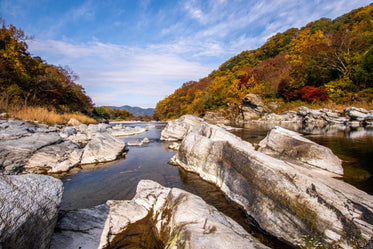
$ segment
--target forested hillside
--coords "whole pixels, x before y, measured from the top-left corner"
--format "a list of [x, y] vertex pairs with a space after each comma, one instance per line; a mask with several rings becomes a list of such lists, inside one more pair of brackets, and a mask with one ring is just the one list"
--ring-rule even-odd
[[357, 100], [362, 101], [373, 101], [373, 3], [365, 7], [360, 8], [333, 20], [323, 18], [311, 23], [300, 29], [293, 28], [273, 36], [261, 47], [255, 50], [245, 51], [231, 58], [205, 78], [185, 83], [172, 94], [158, 103], [155, 112], [155, 117], [162, 119], [174, 118], [187, 113], [202, 114], [209, 110], [221, 108], [225, 109], [229, 106], [238, 106], [243, 96], [249, 93], [257, 93], [267, 100], [276, 100], [287, 101], [302, 100], [310, 102], [330, 100], [339, 103], [350, 103]]
[[39, 106], [53, 108], [58, 111], [67, 112], [74, 112], [91, 113], [93, 106], [92, 100], [86, 95], [85, 91], [81, 85], [75, 83], [77, 76], [67, 67], [56, 66], [48, 64], [39, 57], [32, 57], [28, 50], [28, 46], [26, 42], [29, 39], [22, 30], [17, 28], [12, 25], [6, 25], [3, 23], [0, 30], [0, 109], [7, 109], [8, 106]]

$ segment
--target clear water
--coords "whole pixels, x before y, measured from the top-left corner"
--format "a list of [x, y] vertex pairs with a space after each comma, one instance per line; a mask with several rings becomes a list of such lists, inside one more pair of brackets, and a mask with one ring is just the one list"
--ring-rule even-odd
[[[88, 208], [104, 203], [108, 200], [127, 200], [132, 199], [136, 191], [136, 186], [141, 179], [148, 179], [153, 180], [167, 187], [176, 187], [193, 193], [201, 197], [208, 203], [235, 220], [261, 241], [272, 248], [285, 248], [289, 246], [259, 230], [255, 224], [239, 207], [227, 200], [222, 192], [214, 185], [201, 180], [197, 175], [185, 171], [177, 167], [169, 165], [168, 161], [175, 153], [167, 149], [169, 143], [160, 141], [160, 134], [165, 125], [156, 123], [156, 127], [145, 133], [134, 136], [121, 138], [125, 141], [140, 139], [148, 137], [151, 142], [140, 147], [130, 147], [125, 159], [118, 160], [114, 162], [85, 167], [77, 173], [62, 178], [64, 185], [64, 192], [61, 209], [68, 210], [83, 208]], [[373, 195], [372, 163], [373, 155], [373, 132], [366, 130], [359, 130], [347, 132], [333, 129], [315, 134], [307, 132], [303, 132], [307, 138], [332, 149], [334, 153], [344, 160], [345, 175], [344, 180]], [[245, 125], [244, 129], [233, 132], [243, 139], [256, 144], [265, 137], [270, 126]], [[293, 130], [302, 131], [295, 127], [286, 127]], [[133, 124], [137, 126], [146, 124]]]

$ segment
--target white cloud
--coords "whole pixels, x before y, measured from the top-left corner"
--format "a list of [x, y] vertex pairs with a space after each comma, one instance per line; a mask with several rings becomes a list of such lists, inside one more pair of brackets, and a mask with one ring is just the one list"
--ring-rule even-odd
[[[30, 45], [30, 50], [34, 55], [39, 55], [50, 63], [57, 64], [67, 64], [80, 75], [80, 81], [97, 104], [109, 104], [122, 101], [124, 105], [128, 99], [139, 98], [138, 102], [155, 103], [157, 99], [164, 97], [172, 92], [183, 83], [189, 80], [197, 80], [207, 75], [226, 60], [244, 50], [256, 49], [264, 43], [266, 39], [278, 32], [282, 32], [292, 27], [302, 27], [308, 23], [324, 16], [334, 18], [352, 9], [357, 5], [354, 1], [344, 0], [318, 1], [278, 0], [249, 1], [235, 0], [184, 0], [172, 5], [172, 9], [162, 8], [153, 10], [150, 0], [142, 0], [139, 4], [140, 9], [131, 23], [136, 29], [131, 29], [134, 33], [138, 29], [139, 34], [126, 34], [140, 45], [121, 44], [119, 40], [111, 42], [99, 33], [90, 35], [90, 40], [78, 42], [71, 36], [65, 39], [35, 40]], [[51, 30], [51, 34], [69, 25], [71, 16], [75, 21], [93, 19], [99, 14], [95, 0], [90, 0], [67, 12], [63, 13]], [[112, 23], [120, 31], [128, 23], [127, 19], [115, 19]], [[152, 33], [153, 37], [146, 36], [146, 32]], [[97, 29], [104, 30], [98, 23]], [[134, 40], [140, 36], [143, 40]]]
[[[185, 49], [173, 49], [176, 45], [172, 44], [159, 46], [150, 46], [147, 48], [126, 47], [126, 46], [96, 42], [92, 42], [85, 44], [73, 44], [62, 41], [40, 41], [36, 40], [30, 43], [30, 50], [44, 58], [49, 58], [48, 63], [56, 64], [55, 61], [66, 62], [80, 77], [80, 83], [86, 88], [88, 93], [93, 99], [96, 104], [103, 105], [105, 101], [114, 102], [122, 95], [129, 94], [142, 95], [144, 99], [149, 98], [153, 98], [153, 107], [157, 98], [161, 98], [170, 93], [181, 84], [189, 80], [197, 80], [207, 75], [213, 68], [201, 64], [195, 61], [190, 61], [182, 57], [178, 52], [185, 52]], [[112, 89], [111, 93], [100, 92], [103, 88]], [[98, 94], [95, 89], [100, 89]], [[166, 49], [169, 45], [171, 49]]]

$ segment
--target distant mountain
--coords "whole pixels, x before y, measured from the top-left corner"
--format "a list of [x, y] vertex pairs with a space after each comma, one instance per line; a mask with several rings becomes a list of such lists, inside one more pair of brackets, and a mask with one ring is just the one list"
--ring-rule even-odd
[[114, 109], [125, 110], [131, 113], [135, 116], [145, 115], [152, 116], [154, 112], [154, 108], [148, 108], [134, 107], [126, 105], [119, 107], [113, 106], [109, 106], [109, 107]]

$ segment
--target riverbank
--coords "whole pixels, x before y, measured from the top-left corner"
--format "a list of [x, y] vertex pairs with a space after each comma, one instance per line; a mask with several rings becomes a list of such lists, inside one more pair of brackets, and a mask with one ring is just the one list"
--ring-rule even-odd
[[[177, 188], [193, 192], [193, 190], [206, 201], [207, 197], [213, 195], [211, 189], [202, 187], [202, 182], [197, 175], [192, 174], [193, 180], [189, 177], [187, 172], [181, 173], [181, 168], [170, 166], [165, 163], [175, 154], [166, 148], [173, 142], [160, 142], [159, 135], [163, 128], [161, 125], [156, 124], [155, 128], [150, 129], [144, 133], [140, 133], [129, 138], [129, 140], [141, 140], [148, 136], [151, 143], [142, 145], [144, 147], [131, 147], [126, 159], [117, 161], [110, 165], [102, 164], [95, 168], [85, 170], [83, 169], [80, 173], [71, 175], [63, 179], [65, 187], [64, 194], [70, 193], [70, 197], [75, 193], [75, 200], [73, 198], [68, 201], [72, 205], [68, 208], [66, 200], [62, 199], [62, 202], [66, 211], [62, 212], [65, 217], [76, 217], [77, 214], [82, 215], [80, 222], [69, 229], [63, 225], [67, 224], [60, 220], [57, 226], [59, 231], [65, 230], [67, 232], [69, 231], [74, 234], [74, 241], [80, 241], [80, 243], [87, 241], [84, 230], [88, 228], [82, 224], [91, 224], [92, 219], [96, 219], [101, 220], [100, 226], [103, 230], [105, 226], [104, 222], [108, 216], [110, 209], [118, 208], [107, 204], [105, 208], [93, 207], [106, 202], [109, 193], [109, 199], [123, 200], [124, 199], [128, 200], [134, 197], [135, 193], [135, 187], [141, 179], [151, 179], [166, 187]], [[180, 139], [183, 140], [183, 136], [188, 136], [189, 133], [201, 132], [207, 136], [210, 134], [215, 134], [215, 140], [222, 141], [224, 145], [226, 131], [221, 131], [221, 127], [217, 130], [210, 128], [208, 124], [186, 120], [172, 123], [179, 123], [184, 130], [181, 132], [174, 128], [167, 129], [172, 130], [179, 136], [181, 135]], [[85, 198], [87, 202], [86, 211], [82, 210], [80, 206], [79, 210], [70, 212], [68, 209], [74, 209], [78, 206], [73, 207], [74, 203], [80, 202], [84, 202]], [[102, 214], [101, 218], [94, 216], [87, 220], [87, 214], [95, 214], [96, 211]], [[201, 181], [196, 188], [190, 188], [190, 181]], [[192, 124], [196, 123], [198, 127], [202, 124], [205, 128], [195, 130], [196, 126], [189, 128], [187, 124]], [[238, 146], [243, 149], [250, 148], [256, 148], [262, 139], [256, 145], [250, 146], [247, 142], [245, 146]], [[208, 204], [218, 207], [222, 201], [220, 200], [214, 200]], [[240, 157], [234, 156], [229, 160], [221, 160], [224, 162], [236, 162]], [[197, 154], [206, 151], [206, 147], [196, 148], [196, 152], [191, 152]], [[134, 222], [133, 225], [141, 227], [144, 220], [142, 219]], [[95, 233], [95, 240], [97, 244], [99, 243], [98, 236], [102, 235], [102, 229], [100, 233]], [[302, 238], [296, 242], [292, 240], [287, 242], [288, 244], [302, 243]], [[255, 218], [255, 223], [259, 224], [259, 230], [263, 229], [263, 225]], [[217, 154], [211, 153], [215, 159], [219, 160], [219, 153], [217, 150]], [[127, 208], [128, 202], [121, 202], [120, 205]], [[163, 222], [167, 225], [171, 221], [159, 220], [154, 225], [158, 222]], [[150, 222], [150, 220], [157, 221], [147, 216], [143, 218]], [[235, 182], [240, 181], [240, 177], [232, 177]], [[315, 185], [319, 195], [323, 192], [319, 190], [319, 185]], [[181, 145], [177, 153], [186, 149]], [[119, 232], [116, 238], [121, 238], [124, 234]], [[298, 174], [296, 170], [292, 169], [290, 174]], [[234, 129], [234, 132], [238, 133], [244, 129]], [[127, 229], [123, 224], [120, 230], [123, 231]], [[268, 181], [271, 177], [266, 177], [262, 182]], [[250, 122], [246, 124], [256, 125], [259, 123]], [[244, 225], [245, 222], [239, 222], [239, 224], [247, 229]], [[159, 157], [162, 153], [164, 159], [160, 160]], [[93, 202], [89, 203], [92, 199], [96, 199], [96, 203]], [[143, 127], [147, 124], [135, 124]], [[239, 142], [240, 139], [236, 137], [234, 140]], [[370, 206], [362, 205], [370, 210]], [[111, 124], [111, 129], [113, 128], [116, 124]], [[81, 232], [78, 232], [78, 227], [81, 227]], [[274, 237], [285, 239], [278, 235]], [[270, 246], [277, 249], [280, 246]], [[224, 152], [223, 155], [229, 155], [229, 153]], [[119, 138], [128, 141], [128, 138]], [[195, 162], [203, 162], [203, 160], [198, 160]], [[112, 220], [117, 220], [117, 218], [109, 218]], [[155, 240], [158, 241], [160, 237], [156, 237]], [[95, 176], [91, 178], [87, 177], [90, 175]], [[347, 187], [341, 192], [347, 191]], [[231, 210], [231, 206], [225, 208]], [[245, 214], [243, 220], [247, 220]], [[327, 177], [328, 181], [333, 178]], [[352, 198], [349, 199], [359, 203]], [[324, 196], [323, 200], [328, 200]], [[72, 237], [68, 237], [70, 242]], [[230, 127], [222, 126], [227, 129]], [[122, 125], [117, 128], [124, 127]], [[168, 152], [164, 153], [165, 149]], [[216, 191], [221, 193], [218, 189]], [[179, 215], [171, 217], [178, 217]], [[184, 158], [190, 158], [189, 156]], [[282, 180], [279, 182], [285, 182]], [[100, 200], [100, 195], [102, 199]], [[93, 236], [93, 234], [88, 236]], [[295, 177], [299, 178], [300, 176]]]

